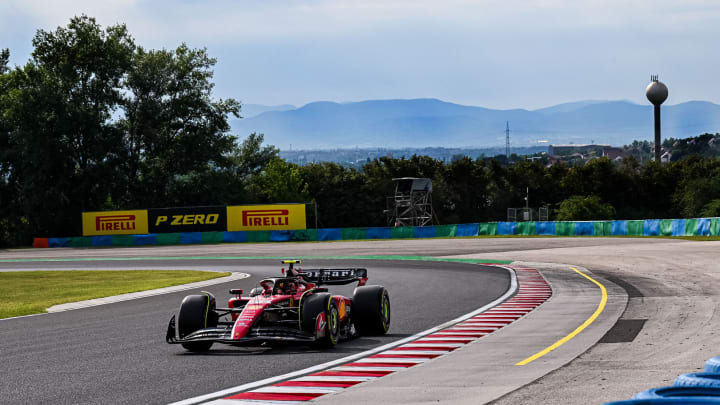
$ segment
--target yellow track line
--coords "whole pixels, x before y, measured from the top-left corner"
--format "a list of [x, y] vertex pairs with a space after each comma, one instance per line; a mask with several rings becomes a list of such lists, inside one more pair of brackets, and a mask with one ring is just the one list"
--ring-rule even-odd
[[604, 309], [607, 301], [607, 293], [606, 289], [602, 284], [572, 266], [571, 269], [595, 284], [601, 289], [602, 295], [601, 301], [593, 314], [581, 325], [568, 335], [541, 351], [515, 364], [518, 365], [525, 365], [545, 355], [559, 347], [573, 338], [588, 326], [593, 323]]

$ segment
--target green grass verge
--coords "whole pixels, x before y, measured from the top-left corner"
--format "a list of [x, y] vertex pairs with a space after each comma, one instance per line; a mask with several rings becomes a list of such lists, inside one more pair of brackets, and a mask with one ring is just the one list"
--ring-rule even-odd
[[97, 271], [88, 271], [70, 270], [68, 271], [44, 271], [0, 272], [0, 318], [4, 318], [42, 313], [48, 308], [54, 305], [148, 290], [179, 285], [227, 276], [232, 273], [198, 271], [161, 270]]

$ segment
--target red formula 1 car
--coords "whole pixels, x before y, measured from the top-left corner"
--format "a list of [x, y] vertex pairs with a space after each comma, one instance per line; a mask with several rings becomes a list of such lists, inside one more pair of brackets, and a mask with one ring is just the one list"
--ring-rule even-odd
[[[282, 263], [290, 265], [286, 273], [283, 268], [283, 277], [263, 279], [251, 292], [249, 296], [242, 296], [243, 291], [238, 289], [229, 290], [234, 296], [228, 300], [228, 308], [217, 308], [215, 297], [206, 291], [201, 295], [189, 295], [184, 298], [177, 314], [172, 317], [168, 326], [166, 341], [171, 344], [180, 344], [186, 349], [192, 351], [207, 351], [215, 342], [233, 345], [246, 346], [281, 341], [300, 342], [326, 348], [333, 347], [339, 340], [361, 335], [377, 335], [386, 333], [390, 323], [390, 304], [388, 291], [383, 286], [366, 286], [367, 270], [362, 268], [322, 269], [303, 270], [293, 266], [302, 262], [298, 260], [286, 260]], [[352, 297], [331, 294], [324, 286], [349, 284], [355, 282], [359, 283]]]

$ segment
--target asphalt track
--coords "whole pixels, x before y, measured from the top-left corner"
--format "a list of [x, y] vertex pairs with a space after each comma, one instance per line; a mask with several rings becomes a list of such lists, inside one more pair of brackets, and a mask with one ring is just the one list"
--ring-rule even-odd
[[[720, 242], [695, 242], [657, 238], [482, 238], [320, 243], [249, 244], [109, 249], [57, 249], [0, 251], [0, 269], [97, 268], [97, 262], [85, 262], [95, 257], [113, 257], [121, 259], [103, 264], [108, 269], [130, 268], [139, 265], [143, 268], [202, 268], [205, 259], [217, 271], [234, 267], [233, 256], [256, 257], [379, 255], [407, 255], [458, 258], [520, 260], [552, 277], [553, 289], [574, 285], [569, 294], [553, 296], [560, 311], [549, 311], [550, 306], [517, 322], [513, 337], [507, 331], [484, 339], [464, 354], [467, 371], [457, 370], [462, 358], [448, 356], [430, 365], [347, 390], [347, 394], [331, 395], [326, 400], [359, 403], [352, 398], [383, 398], [386, 403], [417, 403], [411, 393], [420, 393], [426, 402], [483, 403], [476, 394], [496, 390], [496, 404], [539, 403], [588, 404], [625, 399], [642, 390], [670, 384], [678, 374], [699, 370], [706, 359], [720, 354], [720, 322]], [[156, 298], [91, 309], [78, 321], [88, 329], [81, 333], [61, 322], [50, 324], [46, 315], [31, 318], [33, 329], [17, 331], [21, 320], [0, 321], [0, 359], [4, 376], [0, 383], [0, 403], [9, 398], [36, 398], [22, 403], [63, 403], [62, 398], [72, 398], [72, 402], [100, 402], [86, 386], [104, 385], [107, 403], [129, 403], [127, 395], [144, 398], [141, 403], [165, 402], [212, 391], [208, 386], [190, 390], [176, 381], [202, 362], [153, 339], [131, 340], [127, 336], [163, 336], [167, 317], [178, 301], [154, 306], [144, 313], [147, 301], [166, 298]], [[583, 266], [607, 286], [623, 292], [628, 304], [603, 313], [604, 324], [596, 323], [560, 349], [524, 368], [510, 365], [501, 370], [496, 365], [524, 347], [507, 345], [510, 336], [523, 346], [534, 342], [526, 336], [541, 336], [543, 324], [550, 332], [543, 338], [551, 343], [577, 326], [597, 307], [597, 287], [579, 284], [566, 264]], [[323, 361], [320, 354], [286, 350], [275, 353], [255, 354], [220, 353], [210, 361], [223, 363], [220, 378], [234, 386], [240, 382], [282, 373], [275, 358]], [[445, 269], [466, 267], [460, 264], [406, 262], [413, 279], [422, 281], [428, 299], [436, 298], [450, 307], [463, 304], [462, 289], [454, 291], [446, 284], [456, 277]], [[370, 262], [371, 278], [389, 285], [393, 300], [393, 333], [398, 333], [398, 292], [408, 288], [406, 278], [396, 279], [400, 286], [391, 286], [381, 278], [394, 273], [401, 262]], [[636, 333], [604, 340], [603, 330], [610, 327], [621, 313], [621, 320], [644, 322]], [[586, 290], [586, 316], [573, 320], [562, 306], [578, 307], [576, 294], [578, 286]], [[262, 374], [245, 379], [249, 369], [239, 366], [247, 357]], [[215, 378], [216, 367], [198, 370], [201, 382]], [[115, 331], [106, 343], [95, 343], [97, 335], [107, 327]], [[154, 347], [164, 348], [155, 358], [136, 354]], [[140, 386], [133, 386], [136, 373], [151, 376]], [[351, 350], [360, 340], [341, 345], [339, 350]], [[70, 322], [82, 311], [63, 313]], [[170, 397], [159, 399], [154, 391], [170, 392]], [[391, 270], [379, 275], [377, 267], [390, 266]], [[64, 351], [76, 354], [55, 357], [54, 352]], [[174, 262], [164, 262], [163, 257], [175, 257]], [[521, 382], [509, 387], [508, 382], [514, 379]], [[116, 364], [110, 362], [118, 356], [123, 359]], [[54, 385], [52, 397], [46, 385]], [[16, 337], [9, 343], [6, 333]], [[451, 401], [449, 395], [463, 396]], [[525, 379], [516, 379], [525, 372]]]
[[[179, 346], [165, 344], [164, 337], [168, 320], [184, 296], [195, 291], [175, 293], [78, 310], [0, 321], [0, 362], [3, 366], [0, 393], [1, 403], [95, 404], [99, 403], [136, 404], [163, 404], [286, 373], [336, 359], [405, 337], [439, 324], [489, 303], [504, 293], [509, 285], [509, 273], [502, 269], [461, 263], [351, 260], [314, 260], [305, 262], [312, 267], [337, 266], [368, 267], [371, 284], [382, 284], [390, 291], [392, 303], [392, 326], [389, 334], [383, 337], [359, 338], [344, 342], [332, 350], [320, 351], [294, 346], [246, 349], [217, 345], [208, 354], [190, 354]], [[212, 269], [216, 266], [252, 274], [251, 278], [205, 288], [216, 295], [220, 303], [228, 298], [228, 288], [251, 289], [261, 278], [279, 275], [279, 260], [197, 259], [190, 267]], [[105, 261], [0, 263], [0, 267], [7, 269], [29, 268], [118, 269], [118, 263]], [[184, 260], [156, 260], [151, 263], [151, 268], [176, 268], [189, 266]], [[122, 268], [148, 268], [147, 261], [122, 261]], [[352, 288], [340, 288], [339, 293], [351, 294]], [[117, 251], [103, 250], [109, 255]]]

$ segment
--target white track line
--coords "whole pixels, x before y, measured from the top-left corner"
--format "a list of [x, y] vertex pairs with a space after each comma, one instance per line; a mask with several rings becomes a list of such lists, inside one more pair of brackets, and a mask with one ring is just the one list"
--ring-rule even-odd
[[[463, 342], [472, 341], [476, 339], [470, 336], [464, 337], [451, 337], [423, 338], [423, 342], [435, 342], [433, 341], [447, 342], [451, 341], [456, 342]], [[427, 344], [425, 343], [418, 343], [418, 345], [423, 346], [448, 346], [454, 343]], [[405, 347], [413, 347], [411, 346], [402, 346]], [[463, 345], [457, 346], [459, 347]]]
[[316, 393], [325, 394], [334, 392], [345, 389], [344, 387], [314, 387], [292, 386], [269, 386], [267, 387], [259, 388], [250, 392], [257, 393]]
[[362, 366], [340, 366], [342, 367], [337, 367], [327, 370], [330, 371], [348, 371], [352, 372], [363, 371], [369, 372], [380, 371], [389, 371], [394, 372], [404, 370], [410, 367], [376, 367], [366, 366], [368, 367]]
[[430, 360], [426, 358], [367, 358], [361, 359], [356, 361], [355, 364], [364, 363], [362, 364], [368, 363], [366, 364], [379, 363], [414, 363], [419, 364]]
[[374, 376], [311, 376], [307, 376], [293, 379], [293, 381], [300, 382], [361, 382], [368, 381], [379, 378]]
[[448, 353], [449, 351], [416, 350], [389, 350], [378, 354], [383, 355], [437, 355], [439, 356]]
[[234, 272], [229, 276], [199, 282], [139, 292], [100, 298], [57, 305], [47, 308], [47, 313], [43, 313], [12, 317], [8, 318], [0, 318], [1, 321], [46, 315], [50, 313], [64, 312], [65, 311], [85, 308], [136, 299], [199, 288], [246, 278], [250, 277], [250, 274], [237, 272]]
[[51, 307], [47, 309], [48, 313], [54, 313], [114, 303], [148, 297], [166, 294], [214, 285], [237, 280], [248, 278], [251, 274], [237, 272], [233, 272], [230, 276], [176, 286], [125, 294], [82, 301], [57, 305]]

